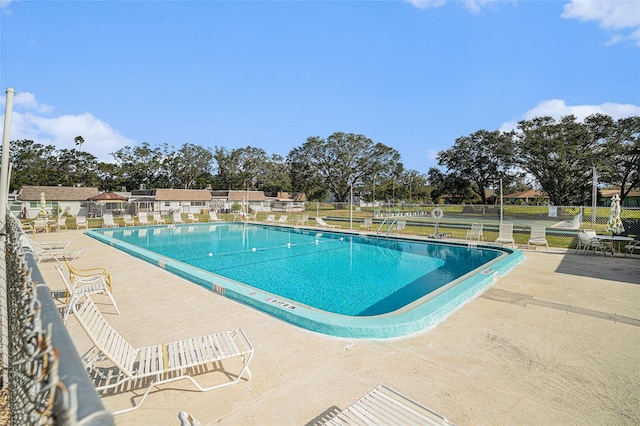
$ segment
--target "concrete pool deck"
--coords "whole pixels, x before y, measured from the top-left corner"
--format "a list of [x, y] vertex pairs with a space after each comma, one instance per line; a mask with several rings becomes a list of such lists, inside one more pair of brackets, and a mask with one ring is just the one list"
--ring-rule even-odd
[[[255, 346], [251, 380], [206, 393], [199, 392], [187, 381], [168, 384], [151, 393], [139, 410], [115, 417], [118, 425], [159, 424], [179, 424], [178, 413], [185, 409], [204, 425], [304, 425], [333, 407], [345, 408], [378, 384], [387, 384], [445, 416], [449, 421], [461, 425], [534, 424], [640, 424], [640, 256], [608, 258], [600, 254], [575, 254], [573, 249], [523, 250], [526, 259], [479, 297], [455, 312], [436, 328], [408, 337], [386, 340], [358, 340], [332, 337], [304, 330], [200, 287], [76, 231], [36, 235], [36, 240], [72, 240], [71, 248], [89, 247], [88, 256], [72, 262], [77, 268], [106, 267], [113, 277], [114, 294], [122, 315], [117, 315], [105, 295], [93, 297], [109, 322], [134, 346], [142, 346], [241, 327]], [[53, 262], [44, 262], [38, 265], [52, 291], [64, 289]], [[139, 390], [102, 398], [108, 410], [126, 408]], [[89, 348], [89, 341], [72, 316], [67, 324], [80, 354]], [[222, 374], [212, 373], [202, 379], [223, 379]]]

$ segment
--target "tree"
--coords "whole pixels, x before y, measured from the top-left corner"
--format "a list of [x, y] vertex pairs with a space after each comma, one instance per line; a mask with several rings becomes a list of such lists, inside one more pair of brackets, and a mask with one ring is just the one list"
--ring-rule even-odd
[[434, 167], [431, 167], [428, 172], [428, 180], [431, 187], [431, 198], [434, 203], [441, 203], [443, 197], [446, 196], [451, 200], [457, 203], [459, 203], [470, 200], [473, 196], [471, 190], [471, 184], [460, 175], [453, 173], [444, 173], [440, 170]]
[[459, 182], [467, 181], [470, 185], [470, 189], [480, 200], [482, 204], [487, 204], [487, 189], [496, 188], [500, 178], [511, 181], [516, 176], [511, 170], [514, 163], [513, 158], [514, 151], [513, 134], [499, 131], [493, 131], [479, 130], [468, 136], [459, 137], [450, 149], [439, 152], [437, 157], [439, 165], [445, 167], [448, 173], [455, 174], [457, 178], [450, 181], [449, 186], [454, 182]]
[[194, 187], [199, 177], [211, 173], [212, 169], [213, 154], [210, 149], [189, 143], [185, 143], [178, 151], [168, 153], [167, 157], [165, 161], [167, 171], [172, 185], [181, 187], [185, 189], [190, 189]]
[[248, 146], [244, 148], [235, 149], [230, 151], [224, 148], [215, 147], [214, 156], [217, 163], [217, 177], [216, 182], [219, 187], [225, 187], [230, 190], [235, 189], [247, 189], [251, 186], [253, 182], [265, 182], [267, 178], [269, 159], [265, 151], [259, 148]]
[[80, 147], [77, 149], [81, 150], [82, 148], [82, 144], [85, 142], [83, 137], [81, 136], [76, 136], [74, 139], [76, 146]]
[[35, 142], [31, 140], [24, 139], [11, 142], [10, 147], [10, 161], [12, 165], [12, 173], [11, 177], [10, 190], [16, 190], [25, 185], [38, 185], [49, 184], [57, 179], [49, 166], [56, 160], [55, 147], [50, 145], [46, 146]]
[[601, 158], [601, 167], [602, 171], [600, 175], [600, 180], [620, 188], [620, 197], [623, 201], [632, 189], [637, 187], [640, 183], [640, 116], [633, 116], [626, 118], [620, 119], [616, 122], [610, 121], [609, 131], [605, 133], [605, 149]]
[[569, 114], [556, 122], [552, 117], [539, 117], [529, 120], [520, 121], [517, 126], [521, 132], [518, 136], [518, 160], [521, 167], [535, 178], [543, 190], [549, 197], [551, 203], [557, 206], [581, 204], [590, 196], [591, 174], [593, 165], [597, 163], [601, 155], [598, 151], [598, 135], [590, 130], [587, 126], [577, 122], [575, 116]]
[[121, 182], [128, 188], [134, 189], [144, 185], [149, 188], [159, 188], [166, 187], [167, 175], [165, 168], [164, 161], [166, 158], [166, 149], [163, 151], [161, 147], [152, 148], [146, 141], [139, 146], [133, 147], [127, 146], [111, 154], [115, 160], [121, 175]]
[[337, 202], [347, 202], [352, 186], [362, 182], [364, 178], [381, 172], [386, 168], [393, 168], [395, 164], [399, 163], [400, 156], [397, 151], [380, 143], [375, 143], [364, 136], [351, 133], [336, 132], [329, 136], [326, 140], [318, 137], [309, 137], [303, 145], [290, 151], [288, 161], [292, 168], [292, 174], [298, 177], [302, 176], [310, 178], [313, 183], [322, 181]]

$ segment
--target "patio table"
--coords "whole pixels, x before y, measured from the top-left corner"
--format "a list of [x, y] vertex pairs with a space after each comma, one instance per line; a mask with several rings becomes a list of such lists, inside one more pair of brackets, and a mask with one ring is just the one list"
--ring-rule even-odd
[[596, 235], [596, 239], [597, 238], [602, 241], [609, 241], [612, 255], [616, 255], [616, 242], [617, 244], [617, 252], [622, 253], [621, 247], [623, 242], [630, 242], [634, 239], [630, 237], [621, 236], [603, 235]]

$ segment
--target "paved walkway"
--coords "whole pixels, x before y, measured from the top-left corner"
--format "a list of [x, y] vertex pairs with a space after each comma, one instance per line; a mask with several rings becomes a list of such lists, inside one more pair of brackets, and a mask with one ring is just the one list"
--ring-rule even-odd
[[[336, 338], [304, 330], [218, 295], [74, 231], [40, 235], [36, 239], [72, 239], [72, 247], [90, 247], [88, 256], [73, 263], [78, 268], [105, 266], [113, 274], [114, 294], [122, 315], [117, 315], [104, 295], [95, 298], [110, 323], [136, 347], [239, 327], [243, 328], [257, 350], [251, 366], [253, 378], [240, 384], [202, 394], [185, 381], [162, 386], [162, 391], [153, 392], [139, 410], [116, 417], [118, 425], [179, 424], [177, 414], [185, 409], [205, 425], [304, 425], [328, 409], [346, 407], [381, 382], [425, 404], [459, 425], [527, 425], [640, 424], [640, 258], [614, 258], [557, 249], [525, 251], [525, 260], [482, 295], [454, 313], [439, 326], [410, 337], [388, 340], [357, 340]], [[106, 408], [114, 410], [129, 406], [133, 391], [104, 398]], [[50, 261], [40, 264], [43, 275], [54, 291], [64, 288]], [[80, 353], [89, 348], [88, 340], [72, 317], [68, 326]]]

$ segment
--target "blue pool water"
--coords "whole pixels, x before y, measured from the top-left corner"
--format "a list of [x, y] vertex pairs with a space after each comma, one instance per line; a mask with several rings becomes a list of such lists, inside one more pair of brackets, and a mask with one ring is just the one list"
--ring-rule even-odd
[[[383, 238], [297, 228], [232, 223], [208, 224], [90, 230], [88, 234], [227, 296], [244, 302], [304, 327], [331, 334], [358, 337], [390, 337], [407, 332], [383, 327], [371, 335], [370, 331], [363, 332], [360, 327], [346, 326], [348, 332], [338, 331], [331, 325], [325, 330], [327, 323], [339, 322], [339, 317], [348, 322], [400, 315], [408, 322], [412, 310], [448, 292], [462, 282], [515, 253], [511, 250], [482, 247], [473, 248], [460, 244], [430, 243], [405, 239]], [[491, 281], [496, 270], [488, 269], [487, 278]], [[319, 317], [324, 326], [316, 325]]]

